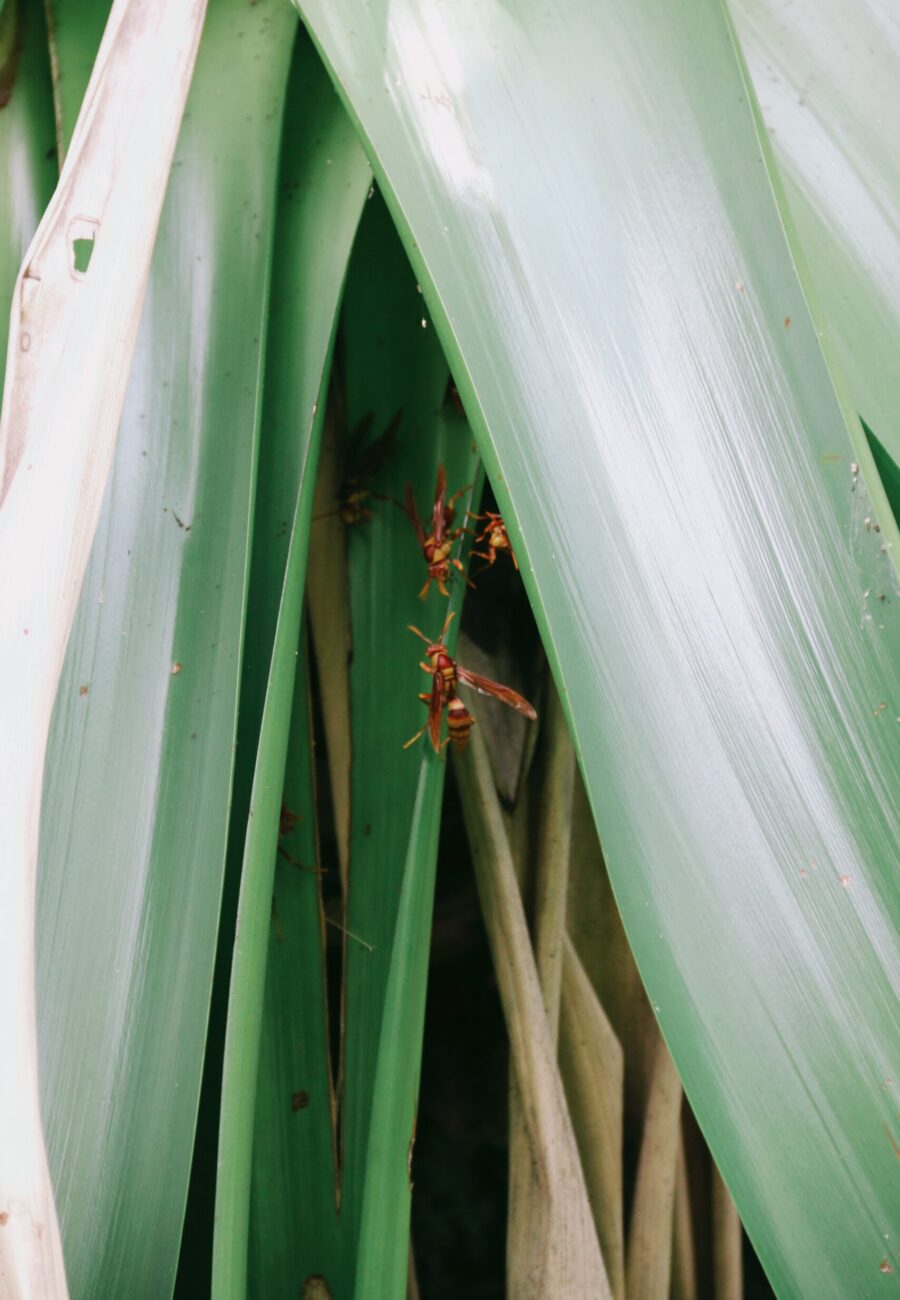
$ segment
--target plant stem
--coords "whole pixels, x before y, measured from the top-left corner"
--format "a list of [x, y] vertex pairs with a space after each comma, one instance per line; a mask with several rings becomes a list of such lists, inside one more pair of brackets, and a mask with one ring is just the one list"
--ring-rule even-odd
[[455, 767], [479, 892], [510, 1040], [510, 1048], [532, 1150], [534, 1175], [541, 1187], [546, 1209], [544, 1220], [535, 1226], [535, 1237], [525, 1244], [532, 1267], [518, 1295], [524, 1300], [529, 1296], [565, 1295], [573, 1300], [611, 1300], [611, 1294], [592, 1219], [586, 1189], [555, 1058], [555, 1049], [544, 1010], [541, 989], [510, 849], [484, 743], [475, 728], [466, 753], [454, 753]]

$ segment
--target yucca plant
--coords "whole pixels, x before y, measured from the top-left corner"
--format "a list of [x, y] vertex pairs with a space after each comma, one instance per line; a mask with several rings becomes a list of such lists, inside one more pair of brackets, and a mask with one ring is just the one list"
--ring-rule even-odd
[[[488, 1222], [506, 1241], [505, 1275], [468, 1294], [643, 1298], [742, 1294], [740, 1216], [778, 1296], [877, 1296], [895, 1291], [897, 940], [896, 824], [897, 462], [896, 163], [881, 128], [900, 98], [895, 24], [888, 3], [788, 6], [780, 0], [535, 4], [330, 1], [271, 0], [152, 5], [141, 0], [7, 0], [0, 8], [1, 265], [12, 311], [0, 447], [0, 637], [4, 682], [0, 1168], [0, 1295], [393, 1297], [416, 1292], [477, 1228], [482, 1201], [457, 1188], [449, 1250], [410, 1189], [439, 1170], [414, 1156], [432, 909], [442, 807], [441, 873], [460, 893], [438, 909], [438, 943], [467, 954], [476, 885], [493, 962], [471, 1014], [493, 1142], [509, 1172]], [[423, 647], [408, 625], [460, 663], [533, 701], [537, 725], [482, 697], [462, 698], [477, 724], [451, 761], [422, 735]], [[427, 576], [412, 504], [429, 529], [440, 467], [454, 499], [447, 596]], [[502, 516], [513, 550], [482, 561], [488, 512]]]

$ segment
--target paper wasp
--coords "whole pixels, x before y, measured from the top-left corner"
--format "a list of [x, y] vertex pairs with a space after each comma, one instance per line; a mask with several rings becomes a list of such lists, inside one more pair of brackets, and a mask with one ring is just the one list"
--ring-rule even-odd
[[489, 511], [482, 515], [471, 515], [467, 517], [476, 521], [487, 521], [485, 528], [475, 539], [475, 545], [487, 542], [487, 552], [480, 552], [473, 549], [471, 554], [487, 561], [485, 568], [492, 566], [496, 560], [498, 552], [506, 550], [517, 572], [519, 567], [503, 518], [499, 513]]
[[449, 596], [445, 585], [449, 577], [451, 563], [462, 573], [464, 567], [459, 560], [450, 558], [451, 547], [466, 531], [463, 527], [452, 528], [455, 515], [455, 503], [468, 489], [463, 487], [447, 501], [446, 496], [446, 472], [442, 463], [438, 468], [435, 490], [431, 532], [427, 535], [418, 514], [411, 485], [406, 483], [404, 509], [413, 526], [427, 565], [428, 577], [418, 596], [422, 599], [426, 597], [432, 581], [436, 582], [442, 595]]
[[[426, 643], [426, 654], [431, 664], [422, 663], [420, 667], [433, 676], [431, 693], [423, 693], [418, 697], [429, 705], [428, 719], [421, 729], [403, 747], [411, 747], [427, 729], [433, 747], [437, 753], [447, 744], [452, 742], [459, 751], [465, 749], [471, 729], [475, 721], [458, 695], [457, 686], [461, 684], [497, 699], [532, 720], [537, 720], [537, 713], [528, 701], [510, 688], [470, 671], [459, 664], [450, 656], [444, 643], [449, 625], [455, 615], [450, 613], [445, 621], [439, 640], [433, 643], [417, 628], [410, 624], [409, 629]], [[440, 739], [442, 715], [446, 707], [449, 734], [443, 744]]]
[[344, 473], [336, 498], [338, 502], [336, 509], [314, 517], [319, 519], [338, 515], [346, 526], [372, 521], [372, 513], [365, 503], [371, 498], [382, 500], [393, 500], [393, 498], [374, 491], [371, 486], [372, 481], [396, 448], [396, 436], [402, 417], [402, 411], [397, 411], [382, 435], [366, 445], [365, 441], [373, 420], [372, 413], [367, 414], [357, 425], [349, 436]]

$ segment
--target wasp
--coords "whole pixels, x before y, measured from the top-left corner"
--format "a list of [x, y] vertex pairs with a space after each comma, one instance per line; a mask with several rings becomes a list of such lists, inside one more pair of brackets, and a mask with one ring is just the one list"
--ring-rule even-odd
[[418, 515], [411, 485], [406, 483], [404, 509], [413, 526], [427, 565], [428, 577], [419, 594], [419, 599], [425, 599], [433, 580], [437, 583], [439, 591], [445, 596], [449, 595], [445, 585], [450, 575], [451, 564], [463, 573], [463, 565], [459, 560], [450, 557], [452, 546], [466, 531], [463, 527], [452, 527], [455, 516], [455, 503], [469, 488], [462, 488], [447, 501], [446, 496], [446, 472], [442, 463], [438, 468], [435, 491], [431, 532], [426, 535], [424, 526]]
[[475, 537], [475, 545], [487, 542], [487, 552], [480, 552], [473, 549], [472, 555], [486, 560], [485, 568], [492, 566], [496, 560], [498, 552], [506, 550], [517, 572], [519, 567], [508, 533], [505, 523], [501, 515], [495, 512], [487, 512], [482, 515], [468, 515], [471, 520], [488, 522], [482, 532]]
[[367, 414], [357, 425], [349, 436], [344, 473], [336, 498], [338, 503], [336, 509], [314, 517], [320, 519], [337, 515], [346, 526], [372, 521], [372, 512], [365, 503], [370, 499], [395, 500], [372, 489], [371, 482], [396, 449], [396, 437], [403, 413], [398, 410], [382, 435], [366, 445], [366, 439], [373, 421], [372, 413]]
[[[449, 654], [445, 645], [446, 634], [455, 613], [449, 613], [437, 642], [432, 642], [416, 627], [409, 625], [409, 630], [425, 642], [429, 663], [421, 663], [420, 667], [432, 676], [432, 688], [430, 693], [421, 693], [419, 698], [428, 705], [428, 717], [425, 724], [403, 747], [408, 748], [428, 730], [433, 747], [437, 753], [450, 742], [459, 750], [465, 750], [475, 720], [457, 694], [457, 686], [461, 684], [497, 699], [532, 720], [537, 720], [537, 713], [529, 702], [510, 688], [472, 672], [456, 662]], [[443, 744], [440, 739], [442, 716], [446, 707], [449, 734]]]

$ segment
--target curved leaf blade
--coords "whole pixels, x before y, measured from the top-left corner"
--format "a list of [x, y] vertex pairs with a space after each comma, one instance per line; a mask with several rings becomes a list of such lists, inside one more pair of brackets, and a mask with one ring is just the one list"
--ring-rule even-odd
[[[47, 769], [38, 900], [38, 1001], [43, 1105], [72, 1292], [164, 1296], [171, 1291], [179, 1250], [204, 1050], [230, 797], [256, 448], [281, 103], [296, 20], [290, 12], [230, 1], [209, 12], [167, 196], [113, 469], [57, 701]], [[58, 24], [62, 85], [67, 75], [66, 25]]]
[[[317, 1246], [334, 1223], [296, 1196], [297, 1172], [314, 1175], [334, 1210], [331, 1144], [325, 1144], [326, 1161], [298, 1172], [297, 1160], [323, 1153], [314, 1140], [331, 1121], [326, 1089], [307, 1086], [315, 1098], [315, 1129], [309, 1146], [303, 1144], [310, 1125], [289, 1139], [282, 1122], [297, 1084], [284, 1075], [298, 1063], [294, 1045], [325, 1025], [325, 1005], [315, 1002], [322, 970], [316, 927], [308, 928], [308, 887], [315, 881], [280, 881], [284, 915], [271, 932], [280, 812], [286, 765], [305, 802], [295, 804], [305, 824], [304, 861], [314, 860], [316, 814], [310, 777], [306, 667], [297, 650], [316, 473], [339, 304], [356, 229], [371, 180], [371, 171], [340, 103], [323, 74], [308, 40], [298, 41], [285, 111], [289, 130], [283, 149], [275, 259], [279, 269], [277, 308], [267, 354], [267, 386], [256, 523], [247, 662], [249, 679], [266, 677], [242, 872], [225, 1041], [213, 1252], [213, 1293], [223, 1297], [247, 1294], [252, 1170], [255, 1215], [254, 1250], [249, 1259], [250, 1295], [279, 1295], [312, 1237]], [[324, 1059], [313, 1050], [301, 1054], [303, 1069], [320, 1083]], [[259, 687], [244, 690], [243, 705], [254, 712]], [[268, 1077], [257, 1077], [261, 1051], [273, 1067]], [[279, 1045], [271, 1031], [284, 1027], [287, 1041]], [[284, 541], [284, 515], [292, 518], [287, 548]], [[284, 926], [289, 926], [288, 948], [279, 954]], [[297, 950], [297, 930], [312, 944]], [[328, 1050], [320, 1036], [317, 1051]]]
[[626, 927], [691, 1100], [779, 1295], [881, 1294], [895, 1178], [887, 1044], [895, 1038], [897, 967], [893, 796], [900, 766], [891, 722], [897, 687], [897, 601], [870, 608], [868, 592], [892, 592], [896, 528], [882, 517], [876, 534], [850, 437], [787, 248], [728, 25], [714, 0], [672, 8], [656, 1], [569, 5], [564, 16], [527, 2], [513, 17], [500, 6], [377, 3], [360, 16], [352, 5], [307, 0], [300, 6], [364, 132], [465, 399], [512, 535], [570, 715]]
[[769, 0], [733, 0], [734, 17], [786, 189], [803, 255], [856, 407], [897, 463], [900, 458], [900, 373], [896, 364], [900, 325], [900, 166], [887, 124], [900, 119], [900, 31], [891, 0], [870, 0], [862, 5], [844, 0], [784, 4]]

